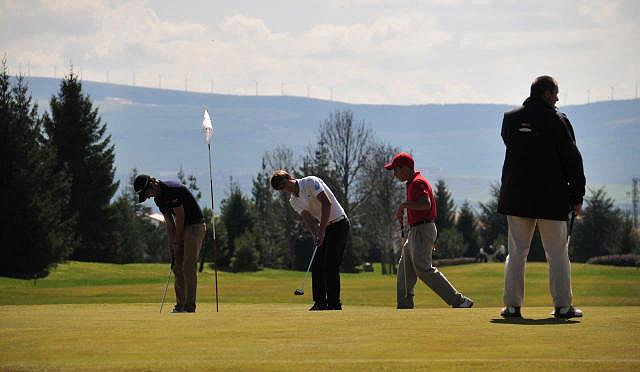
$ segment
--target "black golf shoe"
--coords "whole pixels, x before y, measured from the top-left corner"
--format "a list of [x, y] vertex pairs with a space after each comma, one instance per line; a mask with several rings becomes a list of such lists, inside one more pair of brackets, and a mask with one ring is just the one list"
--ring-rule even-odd
[[520, 311], [520, 307], [508, 306], [502, 309], [500, 313], [500, 316], [504, 318], [522, 318], [521, 312]]
[[473, 300], [465, 296], [461, 296], [460, 301], [458, 304], [452, 305], [453, 308], [471, 308], [474, 304]]
[[171, 313], [182, 313], [186, 312], [186, 309], [182, 306], [175, 305]]
[[309, 311], [317, 311], [328, 310], [327, 305], [317, 303], [313, 303], [315, 304], [310, 308], [309, 307]]
[[327, 310], [342, 310], [342, 305], [343, 304], [339, 303], [334, 305], [329, 305], [327, 306]]
[[572, 307], [574, 306], [570, 306], [568, 307], [556, 307], [553, 313], [552, 314], [555, 318], [564, 319], [568, 319], [572, 318], [581, 317], [583, 316], [582, 310]]

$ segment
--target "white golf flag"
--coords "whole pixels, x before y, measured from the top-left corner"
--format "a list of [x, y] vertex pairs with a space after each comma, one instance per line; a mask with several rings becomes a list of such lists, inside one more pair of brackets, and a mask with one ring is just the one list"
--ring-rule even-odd
[[209, 143], [213, 134], [213, 125], [207, 110], [205, 108], [204, 115], [201, 129], [205, 139], [206, 143]]

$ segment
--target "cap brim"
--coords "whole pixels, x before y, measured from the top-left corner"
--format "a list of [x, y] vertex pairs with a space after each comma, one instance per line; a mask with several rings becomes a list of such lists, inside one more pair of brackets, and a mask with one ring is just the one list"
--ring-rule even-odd
[[391, 162], [386, 164], [385, 163], [384, 168], [388, 170], [392, 170], [394, 169], [394, 165], [393, 162]]

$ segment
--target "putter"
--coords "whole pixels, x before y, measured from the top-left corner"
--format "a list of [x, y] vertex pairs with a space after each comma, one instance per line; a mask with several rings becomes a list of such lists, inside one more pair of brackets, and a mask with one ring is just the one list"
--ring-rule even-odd
[[161, 314], [167, 292], [170, 280], [173, 264], [172, 264], [168, 273], [167, 278], [166, 286], [165, 287], [161, 301], [160, 312]]
[[304, 295], [304, 293], [303, 286], [312, 264], [318, 247], [314, 241], [314, 250], [310, 261], [308, 267], [306, 271], [300, 287], [296, 289], [295, 288], [294, 295], [299, 296]]
[[[401, 258], [403, 262], [403, 266], [404, 286], [404, 298], [406, 299], [408, 296], [407, 286], [406, 279], [406, 263], [405, 248], [403, 243]], [[404, 240], [405, 236], [404, 229], [404, 225], [403, 221], [400, 221], [401, 231], [401, 236]]]

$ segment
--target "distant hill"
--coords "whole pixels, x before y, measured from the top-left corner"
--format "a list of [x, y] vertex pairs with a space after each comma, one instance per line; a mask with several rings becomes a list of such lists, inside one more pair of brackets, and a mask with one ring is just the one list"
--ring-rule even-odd
[[[206, 202], [209, 206], [207, 148], [200, 133], [203, 108], [207, 107], [213, 116], [215, 130], [213, 143], [214, 177], [217, 204], [225, 194], [231, 177], [238, 181], [244, 191], [250, 192], [252, 178], [258, 173], [262, 154], [282, 144], [289, 145], [297, 155], [302, 155], [308, 145], [315, 141], [320, 123], [336, 110], [353, 110], [356, 119], [365, 121], [374, 131], [377, 139], [414, 153], [417, 166], [435, 183], [437, 178], [444, 178], [458, 204], [467, 199], [475, 204], [488, 198], [489, 185], [499, 181], [504, 149], [499, 133], [503, 113], [514, 106], [497, 104], [361, 105], [290, 96], [244, 96], [196, 93], [100, 83], [84, 81], [83, 88], [97, 106], [116, 147], [117, 177], [125, 183], [132, 168], [163, 178], [174, 178], [181, 164], [186, 174], [196, 174]], [[606, 185], [608, 193], [624, 208], [631, 202], [626, 194], [630, 189], [631, 178], [640, 174], [640, 100], [631, 100], [599, 102], [583, 105], [560, 107], [572, 121], [583, 156], [589, 188]], [[33, 77], [27, 79], [32, 96], [38, 101], [41, 111], [49, 109], [49, 98], [58, 91], [59, 79]]]

